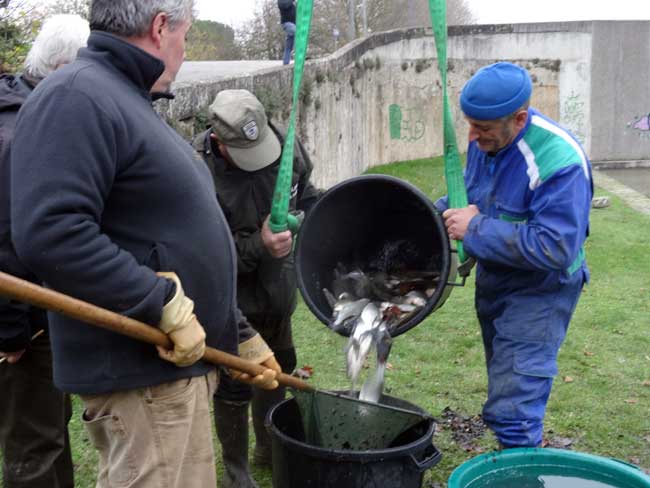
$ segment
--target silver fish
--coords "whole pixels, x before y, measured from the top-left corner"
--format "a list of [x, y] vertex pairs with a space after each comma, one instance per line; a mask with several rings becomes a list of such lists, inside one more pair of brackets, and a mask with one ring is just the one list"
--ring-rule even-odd
[[369, 376], [363, 384], [359, 394], [359, 399], [364, 401], [373, 402], [378, 402], [382, 394], [385, 376], [386, 363], [378, 363], [375, 372]]
[[380, 302], [380, 310], [382, 313], [385, 312], [390, 311], [390, 309], [398, 309], [402, 313], [411, 313], [421, 308], [413, 304], [407, 303], [385, 302]]
[[333, 294], [326, 288], [323, 288], [322, 290], [327, 302], [332, 309], [335, 307], [337, 300]]
[[381, 302], [379, 305], [381, 314], [389, 332], [393, 333], [398, 326], [404, 323], [412, 317], [415, 313], [422, 308], [412, 304], [389, 302]]
[[346, 348], [347, 364], [347, 373], [353, 384], [356, 382], [373, 343], [373, 329], [379, 326], [381, 322], [381, 315], [378, 307], [374, 303], [370, 302], [364, 308], [360, 316], [356, 322]]
[[422, 293], [423, 292], [413, 290], [409, 292], [402, 298], [401, 303], [406, 304], [410, 304], [415, 306], [421, 308], [425, 306], [427, 302], [427, 298], [426, 294]]
[[343, 293], [348, 293], [358, 298], [369, 298], [370, 292], [370, 284], [369, 277], [364, 272], [357, 268], [349, 272], [345, 272], [345, 268], [339, 263], [334, 272], [334, 280], [332, 284], [332, 288], [335, 295], [339, 296]]
[[376, 368], [373, 374], [369, 375], [362, 387], [359, 395], [359, 399], [372, 402], [378, 402], [381, 397], [383, 390], [386, 364], [392, 344], [392, 339], [385, 324], [382, 323], [380, 326], [373, 329], [373, 333], [376, 349], [377, 359]]
[[354, 321], [361, 315], [364, 308], [369, 303], [369, 299], [355, 299], [351, 294], [343, 293], [334, 305], [331, 319], [328, 325], [331, 329], [337, 332], [347, 330], [348, 334], [350, 333], [350, 329]]

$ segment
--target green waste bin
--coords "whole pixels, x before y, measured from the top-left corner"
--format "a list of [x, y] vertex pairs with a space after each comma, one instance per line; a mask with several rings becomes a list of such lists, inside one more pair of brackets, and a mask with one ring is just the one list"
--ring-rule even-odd
[[[573, 488], [579, 485], [585, 487], [650, 488], [650, 477], [645, 474], [636, 466], [617, 460], [579, 452], [548, 448], [518, 448], [484, 454], [466, 462], [454, 470], [448, 481], [448, 488], [471, 488], [532, 487], [547, 488], [551, 485]], [[545, 481], [537, 481], [540, 477]]]

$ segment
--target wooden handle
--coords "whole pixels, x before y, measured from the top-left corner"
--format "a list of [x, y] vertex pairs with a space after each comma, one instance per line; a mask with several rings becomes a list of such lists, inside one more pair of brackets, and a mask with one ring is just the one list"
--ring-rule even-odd
[[[169, 349], [173, 349], [173, 344], [166, 334], [156, 328], [136, 320], [105, 309], [5, 273], [0, 271], [0, 294], [21, 302], [56, 312], [74, 319], [124, 335], [137, 340]], [[264, 367], [236, 356], [214, 348], [206, 347], [203, 359], [211, 363], [240, 371], [255, 376], [263, 373]], [[308, 391], [315, 390], [312, 386], [298, 378], [281, 372], [276, 376], [279, 383], [296, 389]]]

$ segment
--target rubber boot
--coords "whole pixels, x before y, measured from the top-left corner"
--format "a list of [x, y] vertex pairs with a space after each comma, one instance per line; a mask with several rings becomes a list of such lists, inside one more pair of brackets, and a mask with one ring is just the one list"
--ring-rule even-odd
[[257, 388], [253, 388], [252, 410], [253, 424], [255, 433], [256, 441], [253, 458], [253, 464], [260, 466], [271, 466], [271, 439], [265, 425], [265, 421], [268, 411], [275, 405], [284, 400], [286, 389], [285, 387], [279, 387], [273, 390], [265, 390]]
[[228, 402], [214, 398], [214, 413], [217, 435], [221, 444], [224, 467], [224, 478], [219, 484], [219, 488], [259, 488], [250, 475], [248, 460], [248, 402]]

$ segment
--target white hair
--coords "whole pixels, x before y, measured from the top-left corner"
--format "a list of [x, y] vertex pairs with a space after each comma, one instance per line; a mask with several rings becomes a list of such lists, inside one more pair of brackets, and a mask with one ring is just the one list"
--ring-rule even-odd
[[45, 21], [34, 42], [26, 58], [24, 65], [25, 72], [34, 78], [43, 79], [60, 65], [72, 62], [75, 58], [79, 49], [86, 46], [90, 31], [88, 21], [77, 15], [67, 14], [53, 15]]

